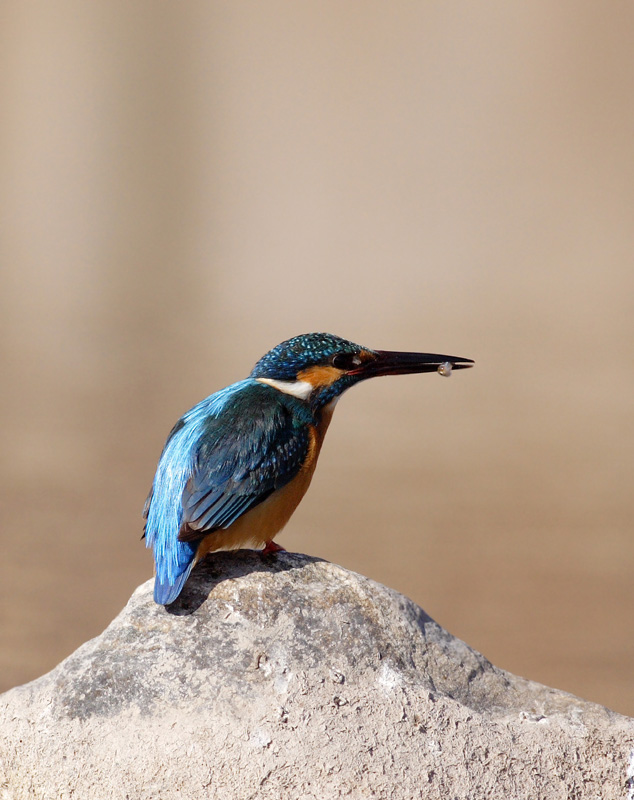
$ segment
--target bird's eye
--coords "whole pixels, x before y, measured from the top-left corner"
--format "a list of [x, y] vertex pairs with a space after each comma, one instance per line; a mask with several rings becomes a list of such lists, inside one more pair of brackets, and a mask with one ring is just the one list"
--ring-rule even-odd
[[358, 354], [352, 353], [338, 353], [332, 357], [331, 362], [332, 366], [340, 370], [346, 371], [355, 369], [361, 365], [362, 361]]

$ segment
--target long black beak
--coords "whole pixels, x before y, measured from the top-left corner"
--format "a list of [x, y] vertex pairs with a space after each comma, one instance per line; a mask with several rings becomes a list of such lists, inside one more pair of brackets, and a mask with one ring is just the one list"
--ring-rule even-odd
[[444, 374], [448, 374], [453, 370], [469, 368], [475, 363], [470, 359], [447, 355], [376, 350], [372, 353], [377, 357], [366, 361], [359, 367], [349, 373], [363, 378], [384, 375], [394, 375], [440, 371]]

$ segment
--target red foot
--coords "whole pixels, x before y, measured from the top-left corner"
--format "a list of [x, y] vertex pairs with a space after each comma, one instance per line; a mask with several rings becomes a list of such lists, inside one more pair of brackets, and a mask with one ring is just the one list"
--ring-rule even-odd
[[285, 548], [279, 545], [272, 540], [265, 543], [265, 547], [261, 551], [261, 555], [267, 555], [278, 552], [283, 551], [285, 552]]

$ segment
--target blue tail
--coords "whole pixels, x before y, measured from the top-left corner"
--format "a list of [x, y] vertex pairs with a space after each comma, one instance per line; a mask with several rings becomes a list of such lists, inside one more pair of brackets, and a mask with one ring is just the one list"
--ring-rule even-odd
[[167, 605], [175, 601], [180, 594], [191, 572], [194, 565], [194, 551], [190, 562], [179, 576], [171, 583], [167, 575], [162, 576], [157, 573], [155, 580], [154, 591], [154, 599], [157, 604]]

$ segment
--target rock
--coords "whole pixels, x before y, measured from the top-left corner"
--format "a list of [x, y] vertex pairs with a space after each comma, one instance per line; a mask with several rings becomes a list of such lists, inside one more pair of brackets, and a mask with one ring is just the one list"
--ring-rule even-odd
[[0, 696], [0, 799], [43, 798], [128, 798], [132, 800], [183, 798], [279, 799], [382, 798], [400, 799], [621, 798], [634, 797], [634, 720], [566, 694], [504, 672], [439, 626], [410, 600], [368, 579], [319, 559], [286, 553], [264, 557], [249, 551], [213, 554], [196, 569], [179, 601], [167, 609], [153, 604], [151, 580], [137, 589], [124, 610], [99, 637], [85, 644], [50, 673]]

